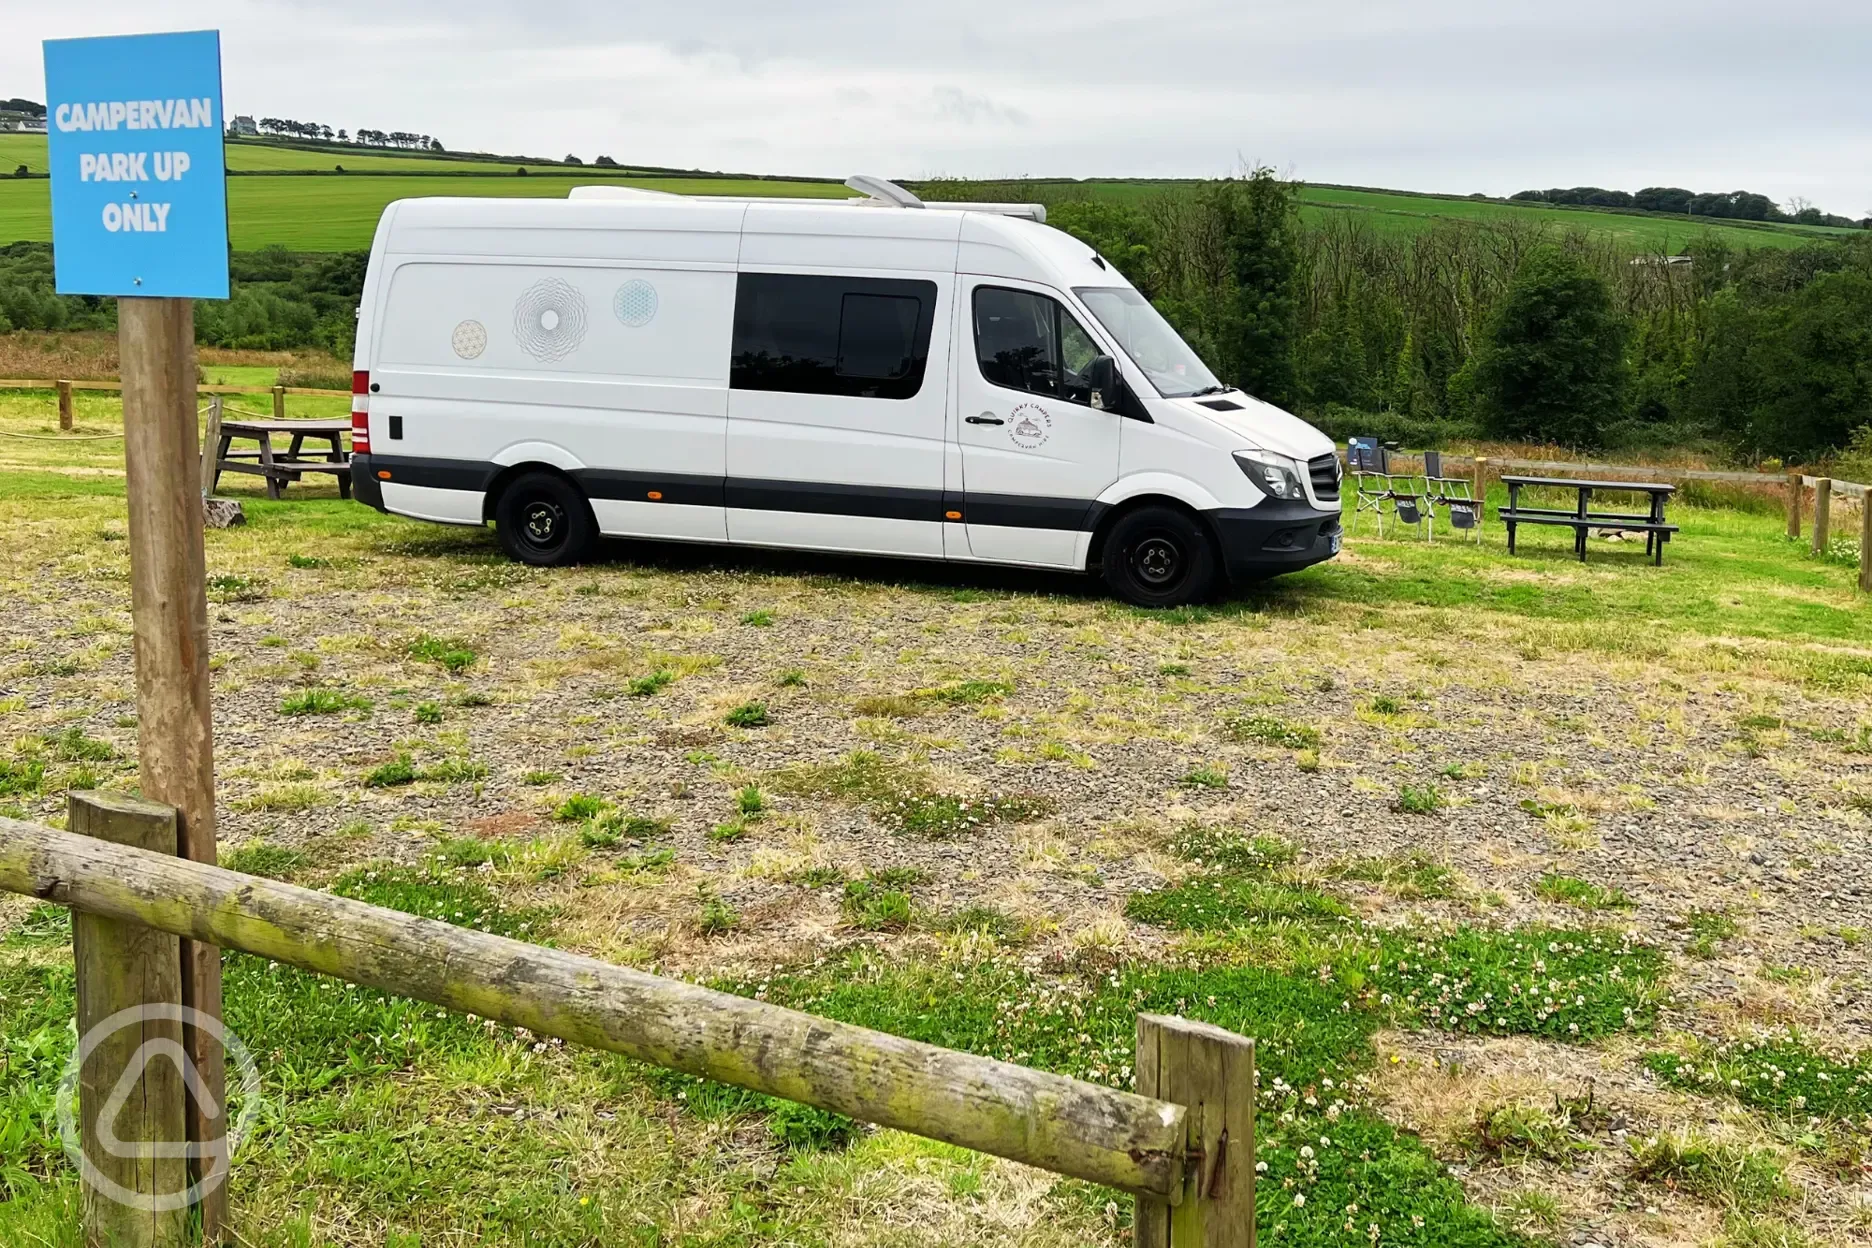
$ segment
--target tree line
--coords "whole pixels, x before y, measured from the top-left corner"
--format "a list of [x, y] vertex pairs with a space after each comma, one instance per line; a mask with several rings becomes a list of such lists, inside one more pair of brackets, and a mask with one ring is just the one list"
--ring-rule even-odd
[[[195, 305], [195, 333], [200, 344], [242, 349], [276, 350], [314, 346], [346, 359], [351, 353], [368, 252], [300, 254], [275, 247], [253, 252], [234, 252], [231, 257], [231, 297], [224, 301], [199, 300]], [[0, 247], [0, 333], [16, 330], [115, 330], [117, 301], [109, 297], [61, 295], [54, 292], [51, 245], [22, 242]]]
[[1647, 187], [1635, 193], [1590, 186], [1519, 191], [1510, 197], [1511, 201], [1630, 209], [1731, 220], [1808, 224], [1872, 229], [1872, 213], [1861, 220], [1825, 213], [1801, 197], [1792, 198], [1785, 209], [1764, 194], [1743, 190], [1715, 193], [1699, 193], [1676, 187]]
[[1608, 237], [1540, 222], [1445, 222], [1414, 235], [1375, 232], [1353, 213], [1301, 221], [1297, 187], [1262, 169], [1248, 176], [1164, 192], [1132, 204], [1096, 201], [1072, 185], [927, 183], [916, 188], [927, 199], [1048, 201], [1048, 222], [1088, 242], [1147, 295], [1223, 380], [1304, 416], [1338, 438], [1369, 433], [1429, 448], [1457, 439], [1496, 438], [1593, 448], [1696, 447], [1747, 459], [1811, 460], [1845, 446], [1872, 418], [1872, 238], [1818, 239], [1797, 248], [1738, 248], [1709, 236], [1676, 258], [1635, 255]]
[[427, 135], [401, 131], [386, 132], [373, 129], [358, 129], [353, 136], [341, 128], [335, 130], [327, 124], [263, 116], [254, 123], [259, 133], [315, 141], [353, 143], [361, 145], [440, 152], [446, 150], [440, 140]]

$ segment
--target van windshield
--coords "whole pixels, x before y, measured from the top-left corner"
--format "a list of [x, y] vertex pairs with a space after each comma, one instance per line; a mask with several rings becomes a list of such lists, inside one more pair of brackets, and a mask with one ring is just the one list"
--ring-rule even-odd
[[1126, 288], [1075, 288], [1076, 294], [1165, 398], [1179, 398], [1226, 389], [1172, 327], [1137, 290]]

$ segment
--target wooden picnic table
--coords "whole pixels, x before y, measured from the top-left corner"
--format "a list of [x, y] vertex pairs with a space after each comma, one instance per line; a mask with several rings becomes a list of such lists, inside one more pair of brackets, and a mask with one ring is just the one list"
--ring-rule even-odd
[[[349, 417], [341, 419], [221, 419], [212, 490], [222, 471], [246, 472], [266, 477], [268, 498], [280, 499], [284, 487], [308, 472], [326, 472], [336, 476], [341, 497], [350, 498], [351, 466], [342, 438], [352, 428]], [[304, 445], [308, 440], [328, 443], [328, 451], [308, 453]], [[283, 455], [276, 453], [273, 440], [276, 434], [290, 439]], [[235, 440], [255, 442], [255, 451], [231, 451]]]
[[[1643, 531], [1647, 538], [1646, 552], [1661, 566], [1664, 543], [1680, 529], [1665, 520], [1665, 505], [1677, 486], [1662, 483], [1512, 476], [1503, 475], [1500, 479], [1509, 489], [1509, 506], [1498, 510], [1498, 518], [1507, 526], [1508, 552], [1515, 553], [1517, 524], [1540, 524], [1572, 527], [1575, 531], [1575, 552], [1580, 561], [1585, 561], [1588, 530], [1595, 528]], [[1524, 486], [1576, 490], [1578, 504], [1572, 509], [1524, 507], [1519, 504], [1519, 492]], [[1621, 492], [1648, 494], [1650, 504], [1645, 514], [1590, 510], [1589, 505], [1594, 492]]]

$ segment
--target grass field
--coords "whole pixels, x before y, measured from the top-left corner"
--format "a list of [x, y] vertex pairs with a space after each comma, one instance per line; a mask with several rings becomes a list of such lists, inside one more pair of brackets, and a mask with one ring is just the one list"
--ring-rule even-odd
[[[229, 168], [248, 171], [329, 170], [336, 163], [355, 171], [445, 172], [457, 175], [484, 168], [492, 176], [229, 179], [230, 213], [234, 245], [244, 250], [274, 244], [307, 251], [366, 249], [383, 206], [394, 199], [416, 195], [564, 196], [567, 175], [693, 194], [771, 195], [842, 198], [852, 193], [836, 183], [703, 178], [629, 177], [601, 169], [571, 171], [562, 166], [529, 166], [554, 176], [536, 181], [515, 176], [511, 164], [423, 156], [334, 153], [242, 143], [229, 145]], [[1635, 252], [1674, 253], [1706, 234], [1738, 246], [1797, 246], [1814, 238], [1855, 233], [1848, 230], [1778, 224], [1728, 224], [1576, 208], [1522, 205], [1396, 192], [1307, 185], [1302, 194], [1303, 214], [1314, 222], [1349, 214], [1376, 231], [1411, 234], [1443, 221], [1536, 222], [1560, 230], [1582, 230], [1604, 236]], [[50, 238], [48, 185], [42, 180], [0, 181], [0, 239], [42, 241]], [[1187, 183], [1138, 180], [1044, 185], [1066, 195], [1133, 203]], [[37, 173], [45, 170], [45, 140], [42, 136], [0, 135], [0, 173], [23, 163]]]
[[[249, 250], [277, 243], [301, 251], [367, 250], [384, 207], [397, 199], [434, 195], [563, 198], [574, 183], [563, 178], [481, 177], [450, 178], [400, 177], [236, 178], [228, 180], [231, 243], [236, 249]], [[601, 180], [686, 194], [850, 197], [853, 192], [834, 184], [806, 184], [749, 179], [614, 178]], [[0, 181], [0, 237], [33, 241], [50, 241], [49, 181]]]
[[[208, 535], [221, 834], [229, 866], [750, 993], [900, 1033], [1124, 1086], [1136, 1010], [1181, 1011], [1255, 1035], [1260, 1068], [1258, 1229], [1268, 1245], [1872, 1245], [1865, 1191], [1872, 1126], [1872, 782], [1872, 612], [1844, 559], [1814, 559], [1768, 515], [1673, 506], [1683, 531], [1660, 570], [1629, 545], [1598, 541], [1582, 567], [1562, 534], [1530, 533], [1513, 559], [1492, 522], [1478, 544], [1352, 530], [1342, 558], [1205, 608], [1153, 614], [1118, 606], [1073, 577], [618, 544], [590, 567], [539, 572], [505, 562], [488, 533], [390, 519], [306, 485], [274, 504], [237, 480], [249, 524]], [[234, 1167], [234, 1214], [243, 1245], [593, 1248], [622, 1244], [1114, 1248], [1129, 1242], [1128, 1203], [1097, 1189], [231, 956], [227, 1016], [261, 1060], [267, 1111]], [[0, 655], [0, 813], [57, 822], [68, 787], [134, 785], [136, 744], [118, 400], [80, 393], [75, 439], [59, 440], [49, 392], [0, 393], [0, 580], [9, 622]], [[73, 1011], [69, 924], [58, 910], [9, 897], [0, 913], [0, 1243], [75, 1248], [77, 1191], [50, 1124]], [[294, 414], [336, 414], [346, 401], [309, 399]]]
[[1308, 186], [1301, 191], [1304, 209], [1316, 218], [1329, 211], [1355, 214], [1379, 231], [1412, 232], [1436, 220], [1540, 222], [1558, 231], [1579, 230], [1606, 237], [1635, 252], [1674, 254], [1706, 234], [1740, 246], [1797, 246], [1816, 237], [1850, 236], [1860, 231], [1773, 223], [1735, 224], [1560, 206], [1526, 205], [1453, 198], [1439, 198], [1389, 192]]

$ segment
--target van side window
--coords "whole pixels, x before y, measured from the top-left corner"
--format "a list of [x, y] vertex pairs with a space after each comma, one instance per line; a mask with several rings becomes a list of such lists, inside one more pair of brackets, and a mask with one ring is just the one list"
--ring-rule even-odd
[[1094, 340], [1056, 300], [1035, 293], [992, 287], [979, 287], [974, 294], [974, 323], [978, 362], [983, 377], [992, 384], [1087, 405], [1091, 402], [1090, 386], [1080, 381], [1080, 374], [1101, 351]]
[[738, 279], [730, 376], [732, 389], [899, 399], [910, 399], [919, 392], [926, 367], [937, 291], [931, 281], [806, 275], [743, 273]]

